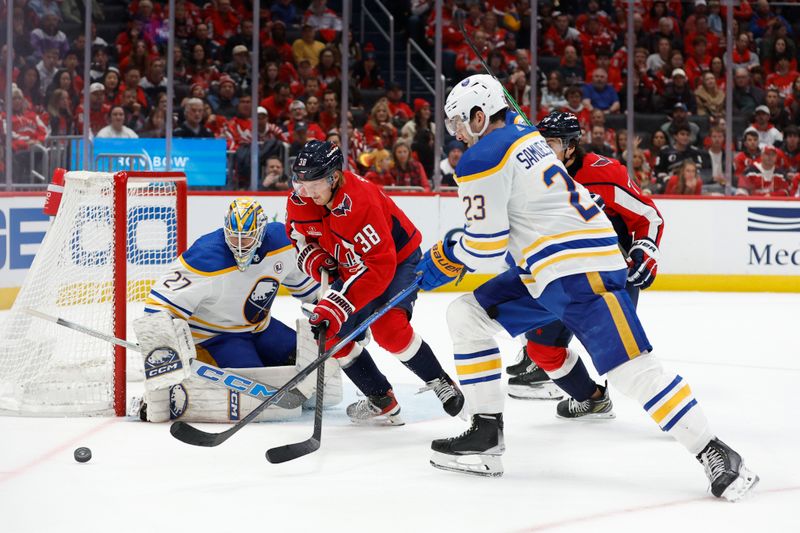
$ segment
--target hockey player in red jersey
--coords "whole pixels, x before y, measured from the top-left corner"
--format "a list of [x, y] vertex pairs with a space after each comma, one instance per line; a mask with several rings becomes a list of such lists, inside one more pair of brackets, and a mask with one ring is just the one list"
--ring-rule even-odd
[[[648, 288], [656, 277], [659, 255], [659, 247], [664, 225], [663, 220], [652, 199], [644, 195], [628, 176], [627, 169], [615, 160], [583, 151], [579, 145], [582, 132], [577, 118], [570, 113], [552, 112], [536, 126], [559, 158], [563, 161], [571, 177], [590, 191], [594, 200], [610, 220], [617, 234], [619, 245], [628, 259], [629, 271], [626, 289], [634, 305], [637, 303], [639, 290]], [[527, 341], [521, 361], [506, 370], [513, 376], [509, 380], [509, 395], [514, 398], [536, 399], [561, 398], [564, 394], [551, 380], [546, 372], [552, 368], [542, 368], [532, 360], [553, 360], [557, 365], [568, 357], [568, 345], [574, 334], [559, 321], [526, 333]], [[557, 407], [558, 416], [564, 418], [613, 418], [612, 403], [604, 386], [595, 384], [594, 391], [586, 390], [588, 397], [563, 400]]]
[[[309, 141], [294, 160], [292, 181], [294, 189], [287, 202], [286, 232], [298, 251], [298, 267], [319, 281], [321, 270], [328, 272], [333, 286], [317, 304], [310, 318], [311, 325], [317, 335], [324, 330], [330, 347], [351, 331], [375, 310], [414, 281], [419, 260], [421, 236], [418, 230], [394, 202], [377, 187], [352, 172], [343, 171], [343, 156], [338, 147], [330, 142]], [[426, 383], [425, 389], [434, 391], [448, 414], [455, 416], [461, 411], [464, 401], [463, 395], [439, 364], [430, 347], [412, 328], [409, 323], [416, 295], [416, 291], [371, 326], [372, 335], [379, 345], [395, 356]], [[347, 407], [347, 414], [355, 423], [374, 420], [400, 424], [400, 409], [387, 379], [377, 368], [368, 351], [352, 341], [335, 355], [345, 373], [367, 397]]]

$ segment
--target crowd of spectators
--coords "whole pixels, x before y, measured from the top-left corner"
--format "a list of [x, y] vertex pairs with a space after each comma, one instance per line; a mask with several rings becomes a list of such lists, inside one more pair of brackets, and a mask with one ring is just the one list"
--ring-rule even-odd
[[[263, 2], [260, 14], [258, 101], [252, 101], [252, 3], [244, 0], [175, 1], [175, 35], [168, 35], [166, 1], [134, 0], [95, 3], [95, 22], [110, 23], [104, 12], [124, 5], [114, 40], [106, 41], [95, 32], [91, 43], [84, 42], [76, 0], [18, 0], [14, 2], [14, 51], [4, 45], [0, 54], [0, 98], [4, 95], [7, 60], [13, 62], [12, 135], [16, 175], [26, 180], [29, 148], [49, 137], [81, 135], [86, 122], [93, 138], [164, 137], [169, 120], [176, 138], [224, 138], [234, 172], [233, 188], [249, 186], [252, 141], [256, 140], [262, 189], [285, 189], [288, 185], [281, 155], [293, 156], [310, 138], [339, 142], [342, 52], [348, 54], [350, 110], [347, 115], [349, 167], [381, 185], [431, 190], [434, 167], [440, 167], [444, 186], [454, 185], [453, 171], [465, 147], [451, 138], [437, 140], [445, 149], [442, 161], [435, 158], [431, 101], [406, 95], [398, 80], [387, 80], [374, 42], [357, 42], [350, 31], [350, 48], [341, 50], [342, 19], [324, 0]], [[458, 27], [459, 17], [482, 55], [525, 113], [530, 114], [531, 68], [537, 72], [537, 120], [554, 109], [575, 113], [585, 133], [584, 149], [627, 162], [627, 132], [623, 128], [629, 83], [632, 90], [637, 129], [634, 135], [633, 177], [647, 193], [800, 195], [800, 74], [797, 70], [798, 28], [788, 21], [800, 21], [800, 4], [742, 0], [733, 10], [733, 112], [749, 124], [730, 144], [736, 148], [732, 180], [725, 176], [725, 93], [726, 8], [717, 0], [661, 1], [641, 0], [635, 5], [633, 72], [627, 73], [627, 3], [621, 0], [539, 1], [538, 64], [531, 66], [529, 22], [531, 3], [526, 0], [445, 0], [442, 19], [445, 68], [448, 84], [484, 69]], [[398, 38], [413, 38], [423, 49], [432, 50], [435, 25], [434, 0], [407, 0], [387, 3], [398, 22]], [[174, 37], [174, 116], [167, 117], [167, 43]], [[84, 46], [91, 46], [90, 80], [83, 80]], [[83, 83], [89, 83], [90, 109], [83, 110]], [[250, 122], [254, 106], [257, 110], [257, 137]]]

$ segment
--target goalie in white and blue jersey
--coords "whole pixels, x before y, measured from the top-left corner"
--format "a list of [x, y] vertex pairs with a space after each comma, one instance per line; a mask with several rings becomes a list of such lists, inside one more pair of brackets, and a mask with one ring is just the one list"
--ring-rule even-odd
[[[307, 337], [311, 341], [302, 355], [296, 331], [271, 315], [271, 307], [282, 284], [292, 296], [310, 304], [316, 301], [319, 283], [297, 268], [296, 250], [289, 241], [283, 223], [269, 223], [259, 203], [251, 198], [237, 198], [230, 205], [221, 228], [200, 237], [181, 255], [152, 287], [145, 303], [145, 313], [152, 314], [163, 312], [188, 324], [198, 361], [225, 368], [247, 369], [246, 375], [274, 385], [287, 379], [276, 367], [295, 367], [296, 363], [305, 361], [307, 354], [315, 358], [316, 349], [309, 327]], [[313, 393], [313, 378], [299, 386], [300, 391], [307, 399]], [[337, 395], [336, 388], [327, 388], [326, 404]], [[148, 419], [154, 417], [152, 399], [148, 408]], [[228, 391], [216, 387], [215, 391], [227, 398]], [[300, 319], [298, 329], [308, 321]], [[242, 402], [252, 400], [242, 397]]]
[[[490, 75], [473, 75], [459, 83], [449, 94], [445, 105], [446, 125], [450, 133], [470, 146], [457, 165], [455, 179], [465, 212], [466, 226], [459, 235], [451, 231], [424, 256], [418, 267], [423, 272], [422, 287], [428, 291], [452, 281], [466, 270], [485, 270], [502, 265], [508, 252], [516, 265], [491, 279], [472, 293], [459, 297], [448, 307], [447, 320], [453, 343], [457, 373], [472, 416], [472, 426], [459, 437], [433, 440], [431, 463], [440, 469], [495, 476], [503, 473], [500, 457], [504, 451], [500, 353], [494, 336], [504, 328], [512, 337], [559, 319], [574, 332], [588, 351], [598, 372], [620, 391], [639, 402], [659, 426], [686, 447], [705, 467], [714, 495], [736, 501], [759, 480], [743, 464], [738, 454], [716, 438], [685, 379], [664, 369], [651, 353], [652, 349], [625, 288], [628, 272], [611, 222], [594, 203], [587, 189], [572, 179], [543, 136], [532, 126], [506, 123], [507, 107], [501, 84]], [[580, 358], [572, 355], [550, 366], [554, 382], [571, 396], [578, 397], [596, 388]]]

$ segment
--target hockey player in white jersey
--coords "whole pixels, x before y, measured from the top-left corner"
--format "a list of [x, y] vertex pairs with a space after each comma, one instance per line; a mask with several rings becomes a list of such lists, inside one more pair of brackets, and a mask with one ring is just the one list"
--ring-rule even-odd
[[[153, 286], [145, 303], [145, 316], [134, 324], [138, 337], [149, 338], [162, 322], [152, 315], [166, 313], [175, 319], [188, 323], [198, 361], [225, 368], [248, 369], [246, 376], [274, 385], [281, 384], [295, 373], [280, 371], [277, 367], [294, 369], [295, 362], [306, 363], [316, 356], [316, 346], [309, 328], [304, 338], [309, 349], [298, 351], [298, 336], [294, 330], [271, 315], [270, 309], [281, 285], [302, 302], [315, 302], [319, 284], [296, 267], [296, 251], [289, 241], [282, 223], [268, 223], [262, 208], [253, 198], [238, 198], [230, 204], [222, 228], [200, 237], [185, 251]], [[167, 412], [166, 399], [174, 392], [158, 396], [146, 393], [147, 420], [163, 419]], [[217, 410], [212, 402], [212, 411], [222, 413], [224, 421], [241, 417], [244, 404], [258, 401], [243, 397], [235, 401], [224, 401], [224, 411]], [[314, 378], [303, 382], [298, 391], [306, 398], [313, 394]], [[212, 398], [228, 399], [228, 391], [205, 384]], [[174, 419], [181, 414], [172, 397], [171, 415]], [[326, 401], [337, 396], [336, 388], [328, 386]], [[198, 395], [185, 394], [195, 401]], [[194, 413], [198, 406], [190, 405]]]
[[[757, 483], [758, 477], [744, 467], [740, 455], [716, 438], [685, 379], [667, 370], [649, 353], [652, 349], [625, 289], [627, 270], [614, 229], [582, 185], [576, 184], [535, 127], [505, 123], [507, 105], [501, 84], [489, 75], [473, 75], [459, 83], [449, 94], [445, 105], [446, 125], [451, 134], [470, 145], [455, 170], [459, 196], [465, 208], [466, 225], [462, 234], [451, 232], [425, 255], [419, 266], [423, 274], [422, 287], [428, 291], [459, 277], [466, 270], [486, 270], [504, 261], [509, 252], [517, 266], [498, 275], [474, 291], [455, 300], [448, 308], [447, 321], [453, 343], [456, 368], [472, 419], [471, 428], [457, 437], [433, 440], [431, 464], [442, 469], [496, 477], [504, 472], [500, 457], [504, 452], [500, 353], [494, 337], [502, 328], [514, 336], [558, 319], [573, 331], [588, 351], [596, 368], [617, 389], [640, 403], [661, 429], [675, 438], [704, 465], [714, 496], [738, 500]], [[582, 361], [568, 353], [549, 375], [570, 395], [577, 396], [584, 387], [595, 387]]]

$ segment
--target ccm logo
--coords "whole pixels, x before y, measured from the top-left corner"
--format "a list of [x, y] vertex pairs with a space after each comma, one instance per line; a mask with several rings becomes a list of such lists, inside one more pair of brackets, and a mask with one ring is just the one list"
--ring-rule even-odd
[[179, 362], [175, 362], [170, 364], [155, 368], [147, 370], [146, 373], [147, 378], [149, 378], [177, 370], [182, 366]]
[[249, 379], [223, 371], [223, 370], [203, 365], [196, 370], [196, 374], [200, 377], [209, 381], [224, 383], [226, 387], [249, 395], [258, 398], [265, 399], [274, 395], [275, 391], [269, 389], [260, 383], [256, 383]]

